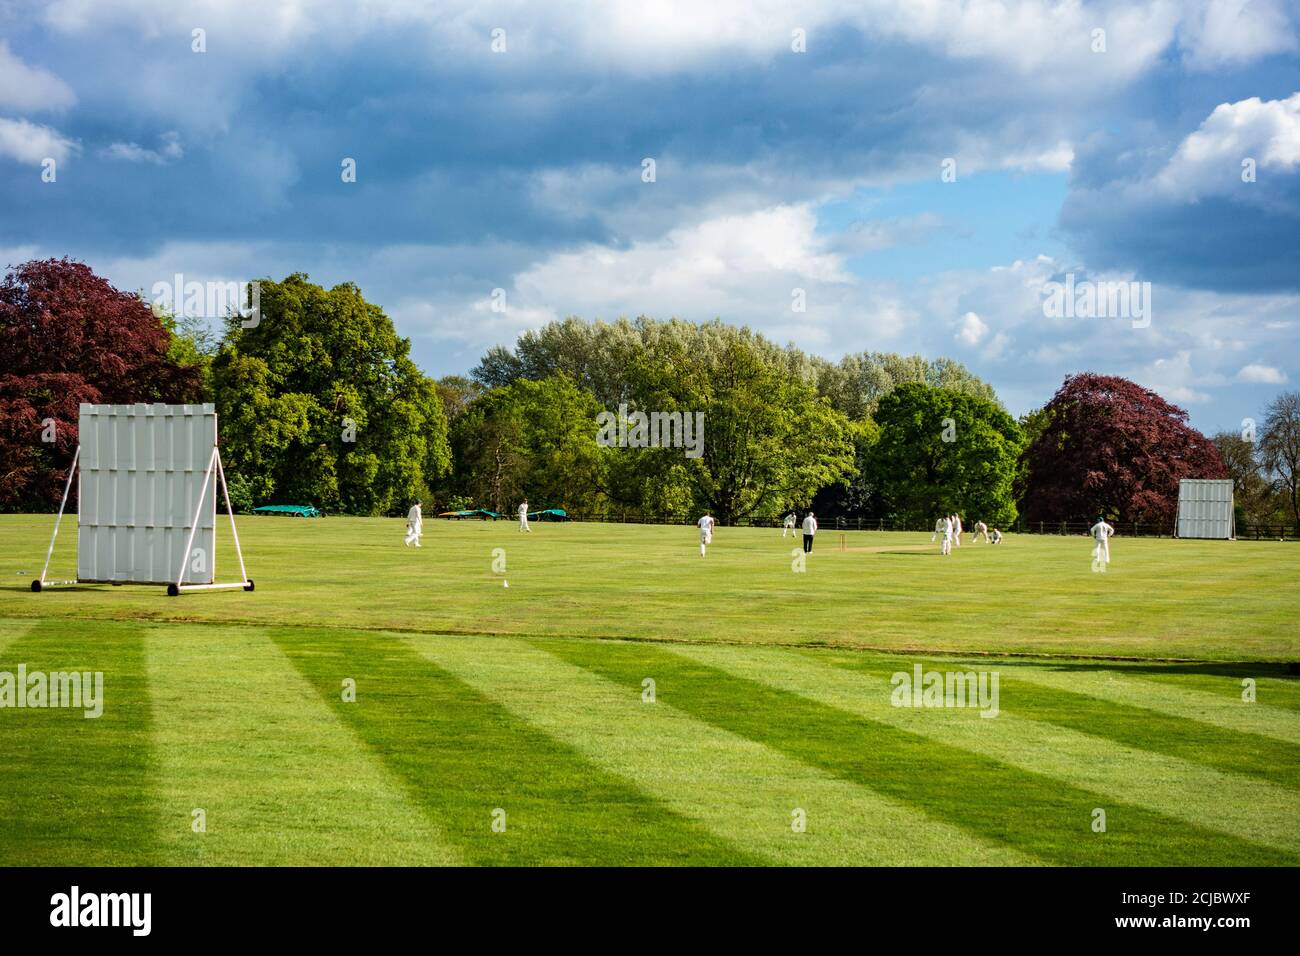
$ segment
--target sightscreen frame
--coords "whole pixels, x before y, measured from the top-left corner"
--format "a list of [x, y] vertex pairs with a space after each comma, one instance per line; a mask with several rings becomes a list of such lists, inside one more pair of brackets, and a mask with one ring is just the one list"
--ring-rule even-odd
[[[80, 466], [78, 476], [78, 582], [176, 585], [179, 571], [181, 585], [211, 585], [217, 576], [215, 543], [217, 482], [209, 473], [218, 439], [215, 405], [169, 405], [165, 404], [101, 405], [82, 403], [79, 412]], [[184, 551], [197, 512], [199, 517], [188, 556]], [[198, 501], [207, 481], [201, 507]]]
[[1235, 522], [1233, 484], [1232, 479], [1182, 479], [1180, 483], [1177, 518], [1177, 537], [1192, 539], [1216, 539], [1223, 540], [1235, 538]]

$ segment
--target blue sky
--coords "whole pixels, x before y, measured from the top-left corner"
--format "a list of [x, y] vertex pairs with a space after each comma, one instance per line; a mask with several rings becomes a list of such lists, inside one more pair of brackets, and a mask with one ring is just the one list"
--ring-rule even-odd
[[[865, 348], [953, 356], [993, 383], [1013, 413], [1043, 404], [1070, 371], [1126, 374], [1187, 408], [1202, 430], [1236, 429], [1300, 376], [1300, 15], [1284, 0], [1075, 2], [1071, 0], [755, 1], [385, 3], [135, 0], [0, 0], [0, 252], [7, 264], [47, 255], [79, 257], [121, 287], [148, 291], [173, 277], [218, 282], [305, 272], [326, 285], [353, 280], [394, 319], [423, 368], [436, 375], [467, 371], [486, 348], [561, 316], [724, 318], [829, 357]], [[1069, 275], [1078, 283], [1150, 282], [1150, 323], [1119, 317], [1048, 317], [1043, 285]], [[341, 179], [343, 159], [356, 160], [356, 182]], [[645, 159], [655, 160], [655, 181], [643, 181]]]

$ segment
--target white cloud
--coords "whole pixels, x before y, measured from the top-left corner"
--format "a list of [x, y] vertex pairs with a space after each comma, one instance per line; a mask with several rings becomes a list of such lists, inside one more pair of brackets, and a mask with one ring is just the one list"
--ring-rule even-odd
[[845, 255], [831, 238], [818, 234], [816, 216], [808, 204], [784, 204], [754, 211], [725, 213], [620, 246], [590, 244], [548, 255], [520, 268], [511, 278], [494, 283], [507, 290], [504, 311], [490, 311], [488, 286], [437, 311], [438, 331], [464, 342], [473, 337], [481, 346], [512, 341], [518, 332], [572, 313], [588, 319], [648, 316], [705, 321], [718, 317], [736, 324], [746, 324], [779, 341], [796, 340], [802, 347], [827, 353], [858, 348], [884, 347], [917, 322], [916, 312], [898, 298], [887, 283], [865, 288], [845, 269]]
[[[1049, 319], [1043, 315], [1044, 283], [1073, 271], [1077, 281], [1129, 281], [1136, 277], [1122, 273], [1090, 272], [1081, 265], [1041, 256], [990, 269], [954, 271], [927, 277], [898, 293], [900, 300], [913, 306], [918, 317], [899, 342], [904, 348], [932, 355], [951, 353], [994, 384], [1012, 412], [1019, 413], [1042, 404], [1068, 373], [1087, 371], [1126, 376], [1180, 404], [1192, 406], [1208, 430], [1256, 412], [1241, 396], [1240, 370], [1244, 355], [1294, 356], [1294, 333], [1286, 324], [1300, 307], [1300, 295], [1227, 294], [1159, 285], [1153, 288], [1154, 310], [1149, 328], [1134, 328], [1128, 319]], [[1280, 373], [1294, 378], [1300, 369], [1285, 358], [1278, 362]], [[990, 329], [983, 334], [969, 312]], [[974, 344], [961, 338], [964, 330], [977, 339]]]
[[1257, 97], [1217, 106], [1197, 130], [1184, 139], [1169, 162], [1155, 177], [1155, 184], [1163, 191], [1188, 201], [1207, 195], [1252, 189], [1253, 184], [1242, 182], [1242, 160], [1253, 157], [1260, 169], [1292, 173], [1300, 163], [1300, 92], [1282, 100], [1262, 101]]
[[942, 218], [935, 213], [925, 212], [913, 216], [855, 222], [830, 238], [829, 244], [837, 252], [853, 257], [888, 248], [921, 241], [942, 227]]
[[[721, 57], [766, 61], [779, 56], [805, 55], [811, 59], [842, 30], [855, 29], [880, 40], [906, 42], [954, 59], [980, 60], [1060, 89], [1104, 89], [1128, 82], [1155, 65], [1176, 39], [1195, 62], [1243, 62], [1287, 48], [1291, 25], [1278, 0], [1209, 0], [1186, 6], [1159, 0], [1104, 0], [1086, 5], [1075, 0], [811, 0], [793, 6], [786, 0], [655, 0], [584, 0], [525, 9], [515, 0], [489, 0], [431, 5], [425, 0], [392, 0], [383, 4], [358, 4], [341, 0], [283, 0], [270, 14], [264, 0], [225, 0], [196, 11], [170, 0], [55, 0], [46, 6], [45, 22], [64, 33], [84, 33], [117, 22], [148, 38], [202, 26], [231, 53], [259, 58], [307, 45], [344, 44], [380, 31], [420, 34], [438, 57], [470, 61], [488, 57], [492, 29], [506, 29], [508, 56], [563, 59], [562, 68], [657, 73], [716, 68]], [[794, 29], [807, 31], [807, 54], [791, 52]], [[1093, 29], [1106, 29], [1106, 52], [1092, 52]]]
[[1237, 375], [1237, 380], [1244, 383], [1278, 385], [1285, 384], [1287, 377], [1279, 368], [1263, 364], [1253, 363], [1242, 367]]
[[1223, 383], [1220, 376], [1208, 374], [1197, 369], [1190, 350], [1181, 350], [1171, 356], [1162, 356], [1144, 366], [1133, 376], [1138, 382], [1155, 391], [1170, 401], [1183, 405], [1193, 405], [1208, 402], [1212, 396], [1202, 388], [1209, 385]]
[[52, 128], [20, 119], [16, 120], [0, 117], [0, 156], [7, 156], [23, 163], [40, 164], [48, 157], [61, 163], [79, 148], [77, 144]]
[[1053, 146], [1030, 152], [1012, 152], [1005, 157], [1001, 164], [1002, 168], [1019, 170], [1027, 172], [1068, 172], [1074, 159], [1074, 149], [1068, 141], [1061, 141]]
[[54, 74], [42, 68], [29, 66], [11, 52], [7, 42], [0, 38], [0, 106], [24, 112], [47, 110], [59, 111], [67, 109], [76, 103], [76, 96], [71, 87]]
[[989, 328], [974, 311], [968, 311], [960, 319], [956, 336], [957, 340], [971, 347], [977, 346], [988, 333]]
[[1237, 66], [1267, 55], [1291, 51], [1297, 48], [1295, 29], [1286, 11], [1285, 0], [1201, 0], [1195, 3], [1189, 0], [1184, 21], [1179, 30], [1179, 43], [1185, 53], [1188, 64], [1197, 70]]
[[746, 306], [770, 315], [791, 314], [792, 291], [796, 286], [806, 290], [809, 312], [814, 315], [824, 292], [854, 283], [844, 270], [841, 257], [825, 250], [824, 240], [815, 234], [816, 219], [808, 205], [774, 207], [756, 212], [723, 216], [671, 231], [659, 239], [637, 242], [622, 250], [594, 245], [551, 256], [516, 277], [515, 286], [522, 300], [547, 304], [558, 313], [595, 311], [607, 317], [641, 312], [710, 318], [722, 314], [743, 318]]
[[144, 148], [133, 142], [115, 142], [100, 152], [107, 159], [139, 163], [143, 162], [158, 165], [165, 165], [181, 158], [185, 153], [180, 141], [179, 134], [174, 131], [170, 131], [162, 135], [163, 145], [157, 150]]

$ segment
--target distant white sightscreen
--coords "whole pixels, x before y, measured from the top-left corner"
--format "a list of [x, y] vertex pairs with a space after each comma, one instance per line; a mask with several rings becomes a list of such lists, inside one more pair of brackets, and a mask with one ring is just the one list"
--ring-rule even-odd
[[1177, 533], [1179, 538], [1231, 539], [1235, 537], [1233, 482], [1229, 479], [1183, 479], [1180, 483], [1178, 506]]
[[200, 510], [199, 497], [217, 439], [217, 421], [214, 404], [80, 405], [80, 460], [78, 494], [78, 580], [86, 582], [175, 583], [195, 513], [199, 509], [198, 528], [184, 566], [183, 584], [210, 584], [215, 576], [216, 475], [212, 476]]

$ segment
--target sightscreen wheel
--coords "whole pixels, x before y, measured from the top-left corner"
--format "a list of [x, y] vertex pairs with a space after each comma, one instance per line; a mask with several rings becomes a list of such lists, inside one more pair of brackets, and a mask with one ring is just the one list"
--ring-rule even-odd
[[245, 585], [244, 590], [249, 592], [254, 591], [255, 585], [253, 579], [248, 579]]
[[31, 586], [31, 590], [35, 593], [39, 593], [42, 589], [42, 585], [41, 580], [37, 579], [32, 581]]
[[173, 597], [179, 596], [179, 587], [174, 583], [169, 583], [167, 587], [167, 592], [168, 596]]

